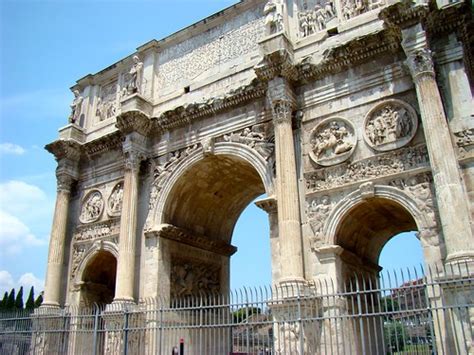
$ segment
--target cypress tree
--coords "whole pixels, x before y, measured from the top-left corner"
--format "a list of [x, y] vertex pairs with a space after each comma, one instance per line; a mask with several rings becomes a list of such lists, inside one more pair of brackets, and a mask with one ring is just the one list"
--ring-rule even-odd
[[8, 299], [6, 305], [6, 310], [9, 311], [13, 311], [15, 306], [15, 289], [13, 288], [10, 293], [8, 297]]
[[35, 287], [31, 286], [28, 298], [25, 305], [25, 309], [28, 310], [33, 310], [35, 306], [34, 295], [34, 288]]
[[5, 311], [7, 306], [8, 298], [8, 292], [5, 291], [4, 296], [1, 302], [0, 303], [0, 311]]
[[19, 291], [17, 295], [15, 300], [15, 304], [14, 308], [18, 310], [22, 310], [23, 308], [23, 286], [21, 286]]
[[40, 307], [43, 301], [43, 297], [41, 293], [35, 301], [35, 308], [36, 308]]

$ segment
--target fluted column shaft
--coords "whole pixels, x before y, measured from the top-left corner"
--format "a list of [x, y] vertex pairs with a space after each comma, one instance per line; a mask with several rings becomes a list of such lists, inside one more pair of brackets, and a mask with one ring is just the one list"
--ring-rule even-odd
[[138, 176], [141, 157], [136, 153], [128, 153], [126, 158], [125, 167], [123, 191], [122, 213], [120, 223], [119, 248], [119, 256], [117, 266], [117, 280], [114, 302], [132, 302], [134, 298], [135, 269], [137, 229], [138, 188]]
[[433, 175], [439, 214], [441, 222], [447, 253], [447, 261], [455, 261], [474, 256], [473, 240], [470, 222], [469, 207], [466, 193], [464, 192], [460, 170], [454, 146], [451, 139], [450, 132], [436, 80], [432, 56], [426, 42], [426, 35], [419, 25], [402, 31], [404, 38], [403, 45], [407, 58], [407, 63], [410, 69], [414, 81], [424, 129], [426, 142]]
[[61, 290], [62, 274], [63, 270], [68, 216], [70, 197], [70, 190], [73, 179], [67, 175], [59, 175], [57, 178], [58, 187], [51, 234], [48, 258], [43, 306], [51, 306], [58, 307], [60, 304]]
[[[301, 227], [296, 162], [293, 133], [292, 128], [292, 120], [293, 102], [283, 96], [277, 95], [270, 98], [272, 105], [275, 136], [276, 180], [278, 225], [280, 248], [281, 265], [282, 265], [280, 282], [304, 281], [304, 275], [302, 245]], [[277, 78], [269, 85], [282, 86], [287, 86], [283, 79]], [[274, 87], [273, 90], [279, 92], [283, 92], [289, 88], [279, 89]]]

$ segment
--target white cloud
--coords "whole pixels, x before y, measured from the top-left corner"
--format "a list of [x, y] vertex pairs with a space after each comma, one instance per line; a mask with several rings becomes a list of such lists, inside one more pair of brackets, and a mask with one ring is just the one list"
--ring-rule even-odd
[[32, 273], [26, 273], [20, 276], [18, 280], [15, 282], [13, 277], [9, 271], [4, 270], [0, 270], [0, 298], [3, 298], [4, 292], [9, 292], [14, 287], [17, 293], [21, 286], [23, 286], [24, 294], [24, 300], [26, 303], [26, 298], [32, 285], [35, 291], [35, 297], [37, 297], [40, 292], [44, 290], [44, 280], [37, 277]]
[[3, 297], [4, 292], [7, 291], [7, 292], [12, 289], [15, 285], [12, 275], [7, 271], [3, 270], [0, 270], [0, 293], [1, 291], [0, 297], [4, 298]]
[[6, 154], [21, 155], [25, 153], [26, 151], [24, 148], [16, 144], [5, 142], [7, 143], [1, 143], [0, 146], [0, 153]]
[[13, 180], [0, 184], [0, 207], [1, 209], [13, 214], [19, 214], [30, 213], [36, 208], [44, 208], [44, 204], [47, 200], [47, 196], [41, 189], [36, 186], [28, 184], [21, 181]]
[[2, 226], [0, 229], [0, 254], [17, 254], [25, 247], [31, 247], [45, 245], [47, 242], [36, 237], [25, 224], [16, 217], [0, 210], [0, 225]]
[[32, 273], [26, 273], [21, 276], [20, 277], [17, 283], [17, 287], [23, 286], [26, 297], [29, 290], [30, 289], [32, 285], [33, 286], [35, 290], [36, 296], [42, 291], [44, 290], [44, 280], [37, 277]]

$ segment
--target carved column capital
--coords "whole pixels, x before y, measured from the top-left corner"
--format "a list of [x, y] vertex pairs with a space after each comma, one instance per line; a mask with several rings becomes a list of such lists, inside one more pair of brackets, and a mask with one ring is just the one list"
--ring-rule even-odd
[[277, 100], [272, 103], [272, 108], [274, 124], [279, 124], [287, 122], [291, 123], [292, 120], [293, 104], [291, 101], [287, 100]]
[[415, 80], [423, 76], [427, 76], [434, 77], [435, 75], [432, 53], [428, 48], [420, 48], [407, 53], [407, 58], [406, 63], [409, 69], [412, 76]]
[[57, 175], [56, 173], [57, 181], [57, 192], [61, 192], [70, 193], [72, 184], [74, 183], [76, 179], [72, 176], [68, 174], [64, 173], [58, 173]]
[[137, 151], [130, 150], [125, 152], [124, 153], [124, 166], [126, 170], [129, 170], [134, 172], [138, 172], [140, 165], [141, 162], [146, 159], [146, 155], [144, 153]]

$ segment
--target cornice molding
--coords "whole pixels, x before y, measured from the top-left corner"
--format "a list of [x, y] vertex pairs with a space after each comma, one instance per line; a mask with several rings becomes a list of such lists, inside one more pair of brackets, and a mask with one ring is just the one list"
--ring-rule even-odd
[[215, 253], [226, 256], [231, 256], [237, 251], [236, 247], [219, 240], [212, 240], [208, 237], [201, 235], [197, 235], [182, 228], [171, 225], [164, 225], [157, 231], [151, 231], [146, 233], [147, 237], [157, 236], [166, 239]]
[[136, 132], [146, 137], [151, 132], [153, 128], [153, 124], [151, 119], [144, 112], [137, 110], [132, 110], [130, 111], [124, 112], [117, 116], [116, 122], [116, 126], [119, 131], [124, 135]]
[[238, 88], [229, 92], [223, 96], [212, 98], [200, 103], [193, 103], [178, 107], [172, 110], [163, 112], [160, 116], [153, 118], [153, 122], [156, 129], [164, 131], [187, 125], [199, 119], [227, 110], [236, 106], [244, 104], [250, 101], [265, 97], [266, 85], [257, 79], [255, 79], [249, 84]]
[[396, 53], [400, 48], [401, 33], [389, 29], [385, 29], [378, 32], [362, 37], [356, 38], [339, 46], [330, 48], [324, 53], [324, 59], [319, 63], [314, 63], [312, 56], [304, 58], [302, 62], [297, 65], [299, 79], [302, 83], [306, 83], [316, 79], [320, 79], [328, 75], [335, 74], [340, 72], [354, 65], [361, 64], [378, 55], [385, 53]]
[[113, 150], [121, 149], [123, 138], [119, 131], [117, 131], [110, 134], [101, 137], [95, 140], [85, 143], [83, 147], [86, 154], [90, 156]]
[[56, 160], [59, 161], [65, 159], [77, 162], [79, 161], [83, 150], [81, 144], [74, 140], [60, 139], [46, 145], [45, 148], [48, 152], [54, 155]]

